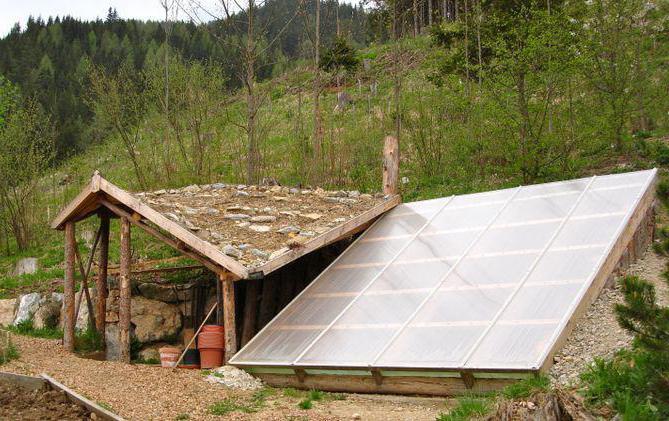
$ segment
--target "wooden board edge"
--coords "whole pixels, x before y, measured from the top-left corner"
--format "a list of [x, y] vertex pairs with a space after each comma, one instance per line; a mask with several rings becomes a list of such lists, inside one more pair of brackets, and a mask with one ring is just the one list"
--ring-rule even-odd
[[176, 223], [170, 220], [157, 211], [133, 196], [128, 192], [122, 189], [102, 177], [99, 181], [101, 191], [102, 191], [167, 232], [185, 243], [199, 253], [243, 279], [248, 277], [248, 269], [232, 258], [227, 256], [211, 244], [201, 239]]
[[89, 182], [76, 197], [65, 206], [54, 219], [51, 224], [51, 229], [62, 229], [65, 222], [72, 217], [87, 199], [96, 193], [94, 190], [93, 182]]
[[86, 408], [104, 420], [123, 421], [124, 419], [108, 410], [102, 407], [96, 403], [86, 398], [54, 379], [48, 375], [43, 373], [39, 376], [44, 379], [50, 386], [65, 393], [72, 401]]
[[540, 367], [541, 372], [546, 373], [552, 367], [555, 355], [562, 349], [576, 325], [599, 296], [607, 281], [614, 272], [628, 245], [632, 242], [637, 231], [646, 218], [649, 212], [653, 208], [655, 201], [655, 192], [657, 180], [655, 177], [641, 198], [625, 227], [612, 248], [609, 254], [597, 273], [593, 281], [548, 352]]
[[276, 387], [290, 387], [307, 390], [314, 389], [332, 392], [390, 394], [433, 396], [455, 396], [476, 393], [486, 393], [499, 391], [505, 387], [518, 381], [519, 379], [477, 378], [468, 386], [461, 377], [447, 377], [383, 376], [380, 380], [371, 375], [367, 376], [355, 375], [345, 375], [305, 374], [307, 375], [259, 373], [255, 375], [268, 385]]
[[400, 195], [394, 195], [386, 200], [382, 203], [372, 208], [315, 238], [304, 244], [304, 246], [294, 250], [289, 251], [278, 257], [256, 268], [255, 271], [260, 272], [265, 276], [287, 264], [305, 255], [342, 239], [357, 232], [358, 227], [364, 225], [393, 208], [402, 202]]
[[10, 384], [10, 385], [23, 388], [25, 390], [32, 391], [44, 389], [46, 387], [47, 383], [45, 379], [38, 377], [30, 376], [7, 372], [0, 372], [0, 383]]

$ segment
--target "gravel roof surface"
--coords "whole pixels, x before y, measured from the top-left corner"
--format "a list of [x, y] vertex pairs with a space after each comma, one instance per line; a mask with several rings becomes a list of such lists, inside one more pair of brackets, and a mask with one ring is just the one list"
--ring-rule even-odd
[[383, 203], [387, 198], [380, 194], [362, 194], [357, 191], [329, 191], [318, 188], [313, 190], [273, 186], [252, 186], [217, 183], [209, 185], [193, 185], [179, 189], [161, 190], [150, 192], [134, 193], [134, 196], [165, 216], [193, 232], [200, 238], [213, 244], [245, 266], [250, 268], [259, 266], [308, 241]]
[[[632, 336], [618, 324], [614, 308], [615, 304], [623, 302], [623, 296], [617, 283], [614, 287], [604, 289], [583, 318], [579, 320], [562, 350], [555, 357], [555, 363], [550, 371], [551, 381], [564, 385], [571, 386], [577, 383], [579, 374], [592, 362], [595, 357], [611, 357], [619, 350], [630, 346], [632, 342]], [[664, 305], [669, 305], [669, 292], [662, 276], [667, 266], [667, 257], [658, 256], [650, 246], [640, 258], [627, 269], [626, 274], [639, 276], [655, 285], [659, 302]]]
[[112, 411], [129, 420], [174, 420], [178, 415], [188, 414], [190, 420], [283, 420], [290, 419], [331, 420], [434, 420], [440, 412], [446, 412], [449, 401], [442, 398], [421, 398], [417, 397], [345, 394], [343, 400], [326, 399], [314, 403], [311, 410], [300, 410], [297, 405], [305, 395], [285, 396], [280, 388], [266, 398], [264, 405], [253, 413], [234, 411], [223, 417], [211, 415], [208, 408], [213, 404], [228, 399], [241, 404], [252, 402], [253, 391], [233, 390], [222, 385], [207, 382], [203, 371], [182, 369], [174, 371], [155, 366], [123, 364], [119, 362], [103, 361], [82, 358], [65, 352], [56, 340], [39, 339], [13, 335], [13, 340], [20, 351], [20, 358], [2, 366], [2, 370], [23, 374], [34, 375], [45, 373], [92, 400], [110, 406]]

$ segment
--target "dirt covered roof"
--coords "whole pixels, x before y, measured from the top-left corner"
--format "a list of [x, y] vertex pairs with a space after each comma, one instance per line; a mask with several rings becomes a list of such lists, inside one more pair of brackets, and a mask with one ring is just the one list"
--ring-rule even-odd
[[203, 240], [216, 246], [226, 255], [248, 268], [256, 268], [294, 249], [302, 247], [311, 240], [384, 203], [391, 198], [379, 194], [362, 194], [357, 191], [328, 191], [320, 188], [312, 190], [278, 186], [232, 185], [218, 183], [209, 185], [193, 185], [179, 189], [159, 190], [151, 192], [132, 193], [136, 198], [193, 233]]

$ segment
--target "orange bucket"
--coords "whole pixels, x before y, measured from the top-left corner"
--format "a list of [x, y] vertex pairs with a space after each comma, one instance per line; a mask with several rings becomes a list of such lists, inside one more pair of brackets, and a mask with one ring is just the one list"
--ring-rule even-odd
[[175, 366], [178, 360], [181, 353], [181, 349], [174, 347], [160, 347], [159, 350], [160, 358], [162, 367], [170, 368]]
[[217, 325], [205, 325], [200, 332], [198, 339], [198, 348], [200, 352], [200, 364], [201, 368], [215, 368], [223, 365], [224, 351], [224, 327]]

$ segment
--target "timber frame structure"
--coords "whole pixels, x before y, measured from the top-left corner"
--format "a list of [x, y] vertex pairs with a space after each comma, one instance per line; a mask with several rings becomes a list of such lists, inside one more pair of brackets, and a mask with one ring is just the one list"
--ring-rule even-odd
[[[131, 303], [131, 277], [133, 273], [131, 258], [131, 227], [135, 227], [175, 249], [183, 255], [198, 262], [217, 276], [217, 321], [225, 325], [225, 349], [226, 361], [237, 352], [238, 346], [247, 343], [255, 333], [257, 302], [254, 298], [260, 293], [258, 282], [269, 280], [268, 275], [316, 251], [351, 237], [367, 228], [381, 215], [402, 202], [397, 192], [397, 179], [399, 160], [397, 139], [388, 136], [385, 140], [383, 167], [383, 188], [385, 195], [380, 203], [316, 236], [297, 248], [292, 249], [258, 266], [248, 267], [229, 256], [213, 244], [199, 237], [190, 230], [155, 209], [145, 201], [105, 179], [96, 170], [87, 186], [56, 216], [50, 228], [64, 231], [65, 248], [64, 311], [63, 317], [64, 335], [63, 345], [69, 351], [74, 351], [74, 332], [80, 305], [85, 297], [91, 323], [104, 337], [105, 327], [106, 300], [109, 294], [107, 282], [109, 253], [110, 219], [120, 218], [120, 265], [115, 270], [119, 280], [119, 324], [121, 361], [130, 362]], [[76, 223], [93, 216], [99, 216], [100, 223], [90, 255], [85, 266], [78, 250], [75, 232]], [[239, 310], [235, 308], [235, 285], [238, 281], [246, 284], [243, 317], [243, 329], [238, 329]], [[98, 253], [98, 268], [95, 280], [96, 297], [91, 297], [88, 285], [95, 253]], [[275, 293], [284, 305], [293, 297], [283, 297], [278, 285], [270, 285], [262, 295]], [[78, 269], [81, 275], [82, 293], [75, 304], [75, 273]]]

